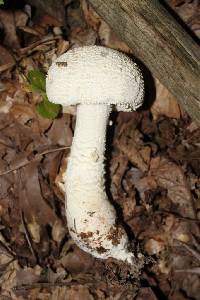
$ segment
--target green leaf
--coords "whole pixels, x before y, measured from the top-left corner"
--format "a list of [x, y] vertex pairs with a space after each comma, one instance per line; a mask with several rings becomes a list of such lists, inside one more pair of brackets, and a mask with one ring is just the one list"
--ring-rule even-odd
[[28, 74], [28, 80], [30, 84], [30, 87], [33, 92], [38, 92], [42, 94], [46, 94], [46, 78], [45, 74], [41, 72], [38, 70], [30, 70]]
[[61, 105], [55, 104], [50, 102], [46, 94], [46, 75], [38, 70], [30, 70], [28, 74], [28, 80], [30, 85], [29, 86], [32, 92], [35, 92], [40, 93], [43, 99], [36, 107], [38, 113], [45, 118], [51, 119], [55, 119], [59, 114], [61, 110]]
[[0, 0], [0, 5], [3, 5], [4, 4], [4, 0]]
[[36, 108], [39, 114], [45, 118], [51, 119], [55, 119], [57, 117], [61, 110], [61, 105], [52, 103], [49, 101], [46, 95], [43, 96], [43, 101], [38, 104]]

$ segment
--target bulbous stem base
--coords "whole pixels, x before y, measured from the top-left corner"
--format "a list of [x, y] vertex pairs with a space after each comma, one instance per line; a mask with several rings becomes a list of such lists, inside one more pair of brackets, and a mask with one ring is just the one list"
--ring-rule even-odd
[[104, 181], [104, 156], [105, 148], [106, 128], [110, 112], [110, 107], [106, 105], [92, 105], [80, 104], [77, 109], [77, 118], [74, 136], [65, 179], [66, 197], [66, 212], [69, 231], [73, 239], [80, 248], [98, 258], [105, 259], [111, 257], [131, 263], [134, 256], [127, 248], [128, 244], [128, 238], [123, 228], [116, 224], [116, 216], [115, 209], [108, 200], [105, 192]]

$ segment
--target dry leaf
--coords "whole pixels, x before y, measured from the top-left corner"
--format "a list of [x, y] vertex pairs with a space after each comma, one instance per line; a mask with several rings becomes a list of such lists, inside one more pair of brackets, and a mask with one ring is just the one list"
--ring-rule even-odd
[[191, 192], [183, 171], [179, 166], [172, 162], [171, 162], [164, 158], [157, 157], [152, 159], [151, 162], [150, 175], [154, 177], [157, 183], [157, 185], [167, 190], [167, 194], [170, 199], [176, 206], [180, 215], [186, 217], [195, 218], [194, 212]]
[[167, 0], [167, 1], [174, 9], [183, 20], [191, 29], [197, 36], [198, 37], [200, 37], [200, 5], [199, 0], [195, 0], [191, 1], [189, 0], [185, 1], [177, 0], [171, 1]]
[[99, 40], [100, 38], [101, 45], [115, 49], [120, 50], [127, 53], [132, 53], [131, 49], [122, 41], [121, 41], [104, 20], [97, 14], [89, 3], [85, 0], [81, 0], [81, 4], [85, 19], [88, 25], [92, 27], [98, 34]]
[[38, 162], [34, 162], [24, 167], [18, 180], [19, 190], [19, 196], [20, 206], [23, 212], [28, 223], [32, 223], [36, 222], [37, 224], [44, 225], [50, 224], [53, 225], [57, 219], [57, 217], [54, 211], [42, 196], [40, 187], [38, 171]]
[[95, 259], [91, 256], [85, 252], [79, 249], [78, 247], [74, 246], [72, 251], [69, 252], [64, 256], [59, 261], [62, 266], [67, 269], [70, 273], [75, 274], [82, 273], [86, 273], [91, 271], [92, 274], [94, 270], [93, 269], [95, 266]]
[[142, 288], [139, 290], [138, 297], [137, 295], [136, 300], [158, 300], [154, 293], [153, 294], [153, 290], [149, 287], [144, 287], [146, 288]]
[[16, 275], [16, 284], [17, 286], [26, 285], [30, 285], [35, 283], [39, 281], [40, 279], [40, 274], [42, 270], [42, 268], [38, 265], [37, 264], [34, 268], [26, 267], [23, 269], [21, 269], [17, 270]]
[[7, 69], [8, 65], [11, 67], [15, 65], [15, 60], [11, 53], [4, 47], [1, 44], [0, 46], [0, 54], [1, 52], [0, 59], [0, 70], [1, 72], [5, 70], [3, 69]]
[[16, 49], [20, 48], [20, 44], [19, 39], [16, 33], [16, 27], [14, 14], [12, 11], [4, 10], [0, 9], [0, 21], [3, 25], [4, 31], [4, 44], [8, 46], [11, 49]]
[[163, 116], [161, 115], [171, 118], [175, 118], [179, 119], [181, 115], [181, 113], [179, 105], [175, 97], [156, 79], [156, 98], [151, 108], [151, 110], [154, 120], [157, 120], [159, 116]]
[[67, 293], [64, 293], [61, 289], [59, 296], [56, 297], [58, 298], [52, 298], [52, 300], [71, 300], [71, 299], [76, 300], [94, 300], [94, 299], [91, 293], [90, 295], [89, 289], [85, 286], [75, 286], [77, 287], [72, 287], [68, 289]]

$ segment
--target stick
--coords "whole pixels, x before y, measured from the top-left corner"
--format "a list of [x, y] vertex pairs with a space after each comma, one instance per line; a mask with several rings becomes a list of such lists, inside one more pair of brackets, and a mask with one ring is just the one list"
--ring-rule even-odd
[[199, 47], [181, 26], [157, 0], [88, 0], [94, 8], [119, 36], [133, 51], [134, 55], [140, 59], [150, 70], [156, 78], [160, 80], [177, 99], [179, 102], [190, 115], [194, 119], [200, 123], [200, 51]]

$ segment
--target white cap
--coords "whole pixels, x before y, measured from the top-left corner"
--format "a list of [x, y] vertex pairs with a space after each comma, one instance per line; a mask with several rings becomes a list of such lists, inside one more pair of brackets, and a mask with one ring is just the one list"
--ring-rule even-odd
[[114, 104], [118, 110], [127, 111], [135, 110], [143, 103], [144, 89], [144, 84], [141, 72], [138, 67], [129, 57], [118, 51], [108, 48], [100, 46], [86, 46], [72, 49], [68, 51], [55, 60], [48, 72], [46, 83], [47, 96], [51, 102], [60, 104], [64, 106], [81, 104]]

